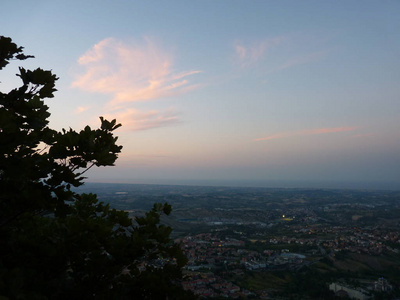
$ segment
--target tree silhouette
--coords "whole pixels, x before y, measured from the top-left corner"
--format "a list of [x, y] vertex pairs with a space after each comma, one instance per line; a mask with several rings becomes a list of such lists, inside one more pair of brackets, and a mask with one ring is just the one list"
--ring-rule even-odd
[[[78, 194], [70, 188], [83, 185], [84, 173], [94, 166], [112, 166], [121, 150], [113, 133], [121, 125], [100, 117], [101, 127], [93, 130], [88, 126], [78, 132], [71, 129], [58, 132], [48, 127], [49, 111], [43, 100], [54, 97], [56, 77], [52, 72], [38, 68], [32, 71], [19, 67], [19, 76], [23, 85], [6, 93], [0, 91], [0, 299], [125, 299], [129, 298], [148, 299], [184, 299], [193, 297], [181, 289], [177, 281], [181, 278], [181, 267], [187, 262], [180, 248], [170, 238], [171, 228], [160, 224], [160, 214], [170, 214], [171, 205], [157, 203], [145, 216], [131, 220], [126, 212], [113, 209], [107, 204], [99, 202], [94, 194]], [[0, 36], [0, 70], [15, 60], [20, 61], [34, 57], [23, 53], [23, 49], [12, 42], [11, 38]]]

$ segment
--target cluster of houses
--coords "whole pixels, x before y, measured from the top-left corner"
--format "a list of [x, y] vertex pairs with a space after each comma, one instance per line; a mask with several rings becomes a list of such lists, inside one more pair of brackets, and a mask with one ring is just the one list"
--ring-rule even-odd
[[246, 289], [242, 289], [236, 285], [231, 282], [227, 281], [216, 275], [210, 272], [205, 272], [201, 273], [186, 273], [186, 279], [183, 283], [183, 287], [184, 289], [193, 291], [196, 295], [207, 298], [210, 297], [222, 297], [232, 299], [236, 299], [240, 298], [247, 297], [254, 294]]
[[[353, 252], [363, 253], [373, 255], [379, 255], [386, 251], [397, 253], [399, 253], [398, 249], [389, 245], [392, 244], [396, 244], [400, 245], [400, 233], [383, 227], [370, 228], [362, 228], [339, 226], [328, 227], [322, 226], [310, 226], [306, 228], [300, 228], [294, 229], [294, 237], [282, 236], [278, 236], [267, 240], [271, 244], [295, 244], [313, 246], [321, 246], [336, 251], [346, 250]], [[308, 235], [310, 237], [304, 237], [304, 235]], [[296, 237], [300, 235], [301, 237]]]
[[[391, 231], [385, 228], [364, 229], [360, 228], [339, 226], [333, 227], [316, 226], [304, 228], [293, 228], [294, 237], [278, 236], [265, 240], [266, 251], [261, 252], [245, 249], [245, 241], [227, 237], [221, 238], [214, 233], [204, 233], [179, 239], [177, 242], [181, 243], [184, 252], [188, 259], [186, 267], [187, 277], [183, 284], [185, 289], [189, 289], [199, 296], [210, 297], [215, 297], [219, 296], [233, 298], [239, 298], [251, 293], [215, 275], [214, 270], [229, 270], [231, 274], [263, 269], [278, 270], [296, 270], [313, 262], [312, 258], [301, 254], [291, 253], [287, 249], [279, 250], [268, 250], [268, 244], [273, 245], [296, 244], [316, 247], [311, 254], [316, 255], [320, 258], [328, 255], [332, 256], [336, 252], [345, 250], [373, 255], [378, 255], [385, 251], [399, 252], [397, 248], [388, 245], [400, 244], [400, 233]], [[356, 293], [360, 299], [368, 299], [368, 293], [362, 295], [338, 283], [332, 284], [330, 288], [339, 294], [346, 294]], [[385, 280], [377, 280], [375, 290], [391, 289]]]
[[400, 233], [397, 231], [393, 231], [386, 228], [379, 228], [379, 227], [371, 229], [363, 228], [347, 228], [341, 227], [335, 228], [331, 229], [336, 232], [337, 239], [325, 242], [325, 246], [338, 250], [348, 250], [352, 252], [361, 252], [373, 255], [380, 255], [384, 251], [399, 253], [398, 249], [390, 246], [390, 244], [400, 244]]
[[245, 245], [244, 241], [228, 238], [222, 240], [211, 233], [205, 233], [194, 236], [189, 236], [180, 240], [183, 250], [189, 261], [185, 268], [186, 270], [186, 278], [183, 283], [183, 287], [192, 291], [199, 296], [208, 297], [227, 297], [233, 299], [251, 295], [250, 291], [243, 289], [232, 283], [214, 274], [215, 269], [229, 271], [231, 274], [240, 275], [246, 270], [250, 271], [269, 268], [286, 268], [296, 265], [300, 265], [304, 262], [305, 256], [300, 254], [291, 253], [287, 250], [281, 251], [269, 251], [267, 250], [262, 253], [255, 251], [244, 249]]

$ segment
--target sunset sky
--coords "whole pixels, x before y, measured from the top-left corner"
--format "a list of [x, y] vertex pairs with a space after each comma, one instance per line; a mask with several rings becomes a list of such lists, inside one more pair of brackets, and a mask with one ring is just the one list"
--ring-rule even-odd
[[[102, 1], [35, 1], [3, 0], [0, 11], [0, 34], [10, 37], [36, 58], [23, 62], [24, 67], [51, 69], [60, 77], [55, 98], [47, 101], [52, 114], [50, 124], [55, 129], [67, 128], [82, 129], [87, 123], [94, 128], [100, 124], [98, 116], [115, 119], [124, 125], [115, 132], [124, 148], [115, 167], [101, 168], [89, 172], [90, 181], [139, 183], [286, 186], [314, 183], [331, 188], [338, 182], [366, 183], [366, 187], [388, 186], [400, 187], [400, 1], [272, 1], [267, 0], [137, 1], [124, 0]], [[19, 63], [15, 62], [0, 73], [0, 88], [4, 93], [19, 84], [15, 74]]]

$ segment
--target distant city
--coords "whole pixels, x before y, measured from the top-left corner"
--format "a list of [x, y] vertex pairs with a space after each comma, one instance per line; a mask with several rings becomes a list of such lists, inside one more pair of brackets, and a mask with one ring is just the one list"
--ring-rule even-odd
[[[180, 245], [188, 260], [184, 270], [183, 288], [205, 299], [215, 299], [221, 297], [233, 299], [334, 299], [341, 297], [360, 299], [398, 299], [400, 295], [400, 190], [362, 188], [356, 189], [310, 188], [286, 188], [169, 185], [88, 183], [78, 191], [97, 193], [99, 200], [109, 203], [112, 207], [127, 211], [132, 219], [142, 215], [156, 203], [168, 202], [173, 208], [171, 215], [162, 217], [162, 223], [173, 228], [172, 237]], [[161, 260], [158, 264], [162, 268]]]

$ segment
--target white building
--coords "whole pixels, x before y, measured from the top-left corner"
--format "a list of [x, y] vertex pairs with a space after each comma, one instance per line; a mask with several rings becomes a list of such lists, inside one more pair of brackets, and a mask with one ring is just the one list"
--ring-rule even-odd
[[392, 290], [393, 289], [392, 285], [389, 284], [385, 278], [381, 277], [374, 284], [374, 290], [376, 291], [383, 292], [387, 292]]
[[337, 294], [347, 293], [348, 297], [352, 299], [361, 300], [366, 300], [371, 299], [371, 298], [366, 290], [359, 288], [352, 288], [340, 283], [332, 283], [329, 285], [329, 289], [333, 291]]

